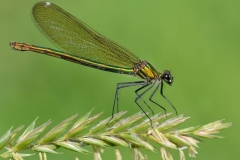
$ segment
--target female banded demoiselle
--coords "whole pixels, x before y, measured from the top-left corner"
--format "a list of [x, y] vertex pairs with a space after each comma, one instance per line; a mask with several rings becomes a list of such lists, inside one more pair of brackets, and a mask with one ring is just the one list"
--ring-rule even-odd
[[63, 51], [60, 51], [48, 48], [45, 48], [33, 45], [29, 45], [24, 43], [10, 42], [10, 45], [13, 49], [21, 51], [31, 51], [63, 59], [69, 61], [105, 71], [136, 76], [144, 80], [141, 81], [117, 83], [112, 112], [112, 118], [113, 116], [115, 107], [117, 107], [117, 113], [118, 111], [118, 94], [120, 89], [133, 86], [142, 86], [135, 91], [136, 95], [135, 102], [148, 118], [152, 122], [150, 118], [143, 108], [139, 105], [138, 100], [141, 99], [148, 108], [153, 112], [149, 105], [143, 100], [142, 96], [156, 85], [156, 87], [150, 95], [149, 100], [156, 105], [162, 108], [166, 114], [166, 109], [156, 102], [152, 100], [153, 96], [160, 87], [160, 93], [174, 109], [177, 115], [177, 110], [163, 94], [163, 81], [170, 85], [173, 83], [173, 77], [168, 69], [161, 73], [157, 72], [155, 68], [148, 62], [140, 59], [130, 51], [113, 41], [97, 32], [77, 18], [61, 8], [54, 4], [49, 2], [40, 2], [35, 4], [32, 10], [33, 21], [41, 32], [58, 48]]

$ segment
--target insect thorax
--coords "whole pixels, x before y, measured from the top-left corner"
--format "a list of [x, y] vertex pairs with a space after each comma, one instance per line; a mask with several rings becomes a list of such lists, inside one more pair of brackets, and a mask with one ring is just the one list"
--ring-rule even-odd
[[149, 81], [152, 80], [157, 79], [159, 76], [159, 74], [151, 64], [146, 61], [140, 61], [139, 63], [134, 65], [134, 71], [136, 75], [143, 79], [145, 79]]

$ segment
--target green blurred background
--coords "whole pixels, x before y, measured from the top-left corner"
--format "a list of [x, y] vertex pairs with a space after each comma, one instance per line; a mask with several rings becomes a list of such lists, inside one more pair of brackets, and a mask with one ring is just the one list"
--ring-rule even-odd
[[[165, 85], [164, 90], [165, 94], [177, 108], [179, 113], [192, 118], [181, 127], [201, 125], [220, 119], [226, 119], [226, 122], [234, 122], [232, 127], [220, 133], [225, 139], [207, 139], [199, 146], [197, 159], [201, 160], [214, 159], [223, 160], [240, 158], [239, 145], [239, 137], [240, 85], [239, 81], [240, 75], [240, 1], [232, 0], [201, 0], [168, 1], [164, 0], [154, 1], [114, 1], [72, 0], [65, 1], [57, 0], [51, 0], [53, 2], [77, 17], [102, 34], [125, 46], [142, 59], [151, 62], [157, 70], [171, 69], [175, 80], [172, 87]], [[9, 0], [1, 2], [0, 8], [1, 12], [0, 39], [1, 50], [0, 63], [0, 105], [1, 121], [0, 134], [2, 134], [12, 126], [17, 126], [21, 124], [29, 124], [39, 115], [38, 125], [49, 119], [53, 120], [52, 126], [57, 124], [64, 119], [76, 113], [82, 115], [95, 107], [94, 113], [104, 112], [102, 119], [111, 115], [116, 83], [121, 82], [135, 81], [140, 79], [129, 76], [104, 72], [47, 56], [28, 52], [18, 52], [11, 49], [9, 45], [9, 41], [18, 41], [57, 49], [38, 31], [32, 22], [30, 14], [31, 8], [38, 0]], [[130, 88], [120, 91], [120, 110], [128, 110], [129, 115], [140, 111], [133, 101], [135, 96], [134, 92], [135, 88]], [[66, 153], [62, 155], [50, 155], [48, 159], [73, 159], [77, 155], [81, 160], [88, 159], [93, 159], [93, 155], [83, 155], [63, 150], [59, 150]], [[168, 112], [174, 111], [158, 94], [154, 99], [165, 106]], [[103, 159], [113, 159], [114, 154], [113, 149], [106, 149], [103, 155]], [[125, 159], [131, 159], [129, 149], [119, 148]], [[149, 159], [161, 159], [159, 153], [143, 152], [148, 155]], [[158, 107], [152, 106], [155, 112], [163, 112]], [[174, 159], [178, 159], [178, 152], [173, 151]], [[36, 156], [26, 159], [36, 159]]]

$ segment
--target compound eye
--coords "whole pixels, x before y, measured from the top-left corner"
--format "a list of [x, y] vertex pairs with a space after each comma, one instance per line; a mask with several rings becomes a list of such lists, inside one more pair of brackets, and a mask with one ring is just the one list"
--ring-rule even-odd
[[173, 80], [173, 78], [170, 72], [171, 71], [165, 70], [162, 76], [162, 79], [167, 83], [170, 85], [172, 84]]
[[170, 78], [169, 74], [164, 74], [164, 79], [169, 80]]

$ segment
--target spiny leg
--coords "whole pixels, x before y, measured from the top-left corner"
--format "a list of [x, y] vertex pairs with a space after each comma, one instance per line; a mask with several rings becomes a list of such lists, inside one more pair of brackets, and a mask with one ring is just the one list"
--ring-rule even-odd
[[177, 116], [178, 114], [178, 113], [176, 109], [173, 105], [163, 94], [163, 83], [162, 83], [160, 91], [160, 94], [166, 99], [164, 100], [168, 100], [167, 101], [172, 107], [175, 111]]
[[150, 101], [160, 107], [164, 110], [166, 116], [166, 109], [162, 106], [156, 102], [152, 100], [152, 98], [155, 94], [160, 85], [163, 85], [162, 80], [160, 83], [159, 82], [157, 86], [152, 93], [149, 98]]
[[[135, 102], [147, 117], [150, 121], [152, 127], [152, 120], [151, 119], [144, 110], [138, 103], [137, 100], [140, 98], [147, 92], [155, 85], [156, 81], [152, 84], [151, 85], [151, 86], [144, 91], [135, 98]], [[139, 88], [142, 89], [142, 88], [143, 87]], [[147, 85], [149, 85], [148, 83]], [[139, 89], [138, 91], [140, 91]]]
[[109, 120], [107, 124], [111, 121], [114, 115], [116, 103], [117, 103], [117, 113], [118, 111], [118, 93], [119, 89], [120, 89], [133, 86], [144, 85], [148, 82], [144, 81], [137, 81], [135, 82], [126, 82], [118, 83], [116, 89], [115, 95], [114, 102], [113, 106], [111, 119]]

